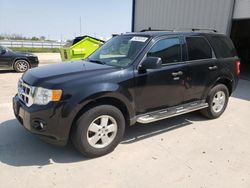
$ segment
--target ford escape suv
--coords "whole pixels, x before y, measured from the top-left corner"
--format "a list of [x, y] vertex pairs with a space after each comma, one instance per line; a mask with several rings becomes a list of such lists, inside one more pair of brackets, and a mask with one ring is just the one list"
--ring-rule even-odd
[[240, 72], [240, 62], [231, 40], [227, 36], [211, 32], [183, 32], [146, 31], [148, 32], [128, 33], [112, 38], [86, 60], [80, 60], [74, 63], [63, 63], [31, 69], [22, 76], [18, 84], [18, 93], [13, 99], [13, 108], [16, 117], [25, 128], [47, 141], [54, 144], [65, 145], [71, 137], [75, 147], [84, 155], [88, 157], [96, 157], [112, 152], [122, 139], [126, 127], [138, 122], [144, 124], [198, 110], [205, 116], [211, 119], [220, 117], [227, 107], [229, 97], [236, 88]]

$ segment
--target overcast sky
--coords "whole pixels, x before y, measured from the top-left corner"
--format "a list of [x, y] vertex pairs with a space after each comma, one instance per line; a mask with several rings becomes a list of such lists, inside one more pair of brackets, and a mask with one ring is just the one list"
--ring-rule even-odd
[[108, 37], [113, 33], [118, 33], [131, 31], [132, 0], [0, 0], [0, 34], [6, 33], [9, 34], [14, 33], [29, 37], [36, 36], [44, 36], [47, 38], [60, 40], [62, 35], [64, 40], [73, 38], [76, 36], [80, 35], [80, 16], [82, 20], [82, 35], [86, 34], [99, 37], [101, 36]]

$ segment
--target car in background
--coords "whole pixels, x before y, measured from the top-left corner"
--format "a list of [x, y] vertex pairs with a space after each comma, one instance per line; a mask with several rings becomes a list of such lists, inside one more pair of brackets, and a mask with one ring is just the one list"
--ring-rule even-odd
[[39, 63], [38, 57], [33, 54], [29, 53], [19, 52], [15, 52], [8, 48], [1, 46], [0, 47], [0, 68], [14, 69], [17, 72], [21, 73], [25, 72], [29, 69], [35, 67], [37, 67]]

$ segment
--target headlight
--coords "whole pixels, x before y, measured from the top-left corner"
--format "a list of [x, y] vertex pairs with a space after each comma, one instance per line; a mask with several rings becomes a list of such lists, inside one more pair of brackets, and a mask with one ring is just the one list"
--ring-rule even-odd
[[35, 105], [36, 104], [41, 105], [45, 105], [52, 101], [60, 101], [62, 93], [62, 90], [55, 90], [47, 89], [39, 87], [35, 88], [33, 101]]

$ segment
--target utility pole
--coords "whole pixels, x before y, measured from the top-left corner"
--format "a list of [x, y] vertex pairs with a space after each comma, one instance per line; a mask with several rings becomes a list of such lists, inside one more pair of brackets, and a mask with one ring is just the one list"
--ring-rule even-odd
[[80, 36], [82, 36], [82, 26], [81, 15], [80, 17], [80, 21], [79, 19], [80, 23]]

